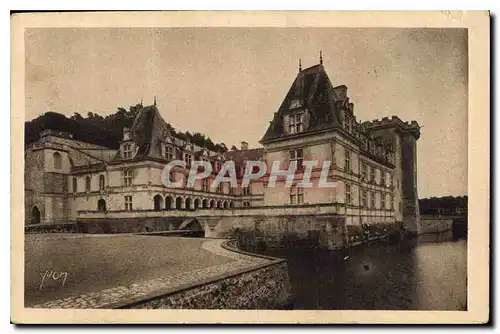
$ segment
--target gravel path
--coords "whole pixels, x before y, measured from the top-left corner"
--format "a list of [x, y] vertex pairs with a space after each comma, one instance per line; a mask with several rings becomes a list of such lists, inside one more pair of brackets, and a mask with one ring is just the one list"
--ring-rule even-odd
[[[229, 251], [221, 247], [222, 240], [215, 239], [211, 240], [186, 238], [141, 236], [125, 236], [121, 238], [133, 239], [136, 247], [143, 242], [155, 251], [155, 256], [162, 256], [166, 253], [175, 253], [178, 261], [174, 264], [175, 268], [170, 267], [164, 270], [151, 271], [157, 276], [146, 278], [142, 274], [139, 280], [137, 275], [132, 276], [133, 280], [123, 278], [120, 271], [115, 271], [116, 276], [110, 277], [104, 289], [87, 289], [87, 291], [75, 289], [65, 296], [36, 301], [36, 294], [31, 296], [31, 302], [25, 301], [27, 307], [42, 308], [105, 308], [110, 305], [138, 299], [171, 290], [183, 285], [213, 278], [259, 264], [269, 262], [269, 260], [245, 255]], [[114, 240], [122, 240], [118, 238], [89, 238], [81, 240], [98, 240], [113, 244]], [[87, 262], [91, 261], [95, 266], [94, 261], [101, 263], [103, 258], [87, 257]], [[121, 255], [121, 260], [130, 260], [125, 256]], [[159, 249], [157, 244], [160, 240], [163, 244]], [[59, 291], [66, 289], [59, 286]], [[51, 241], [57, 241], [62, 239], [54, 239]], [[141, 252], [136, 248], [134, 252]], [[181, 254], [178, 250], [184, 250]], [[99, 286], [94, 284], [92, 288]], [[125, 277], [130, 278], [130, 274]], [[53, 283], [63, 283], [57, 281]], [[194, 258], [197, 262], [193, 263]]]

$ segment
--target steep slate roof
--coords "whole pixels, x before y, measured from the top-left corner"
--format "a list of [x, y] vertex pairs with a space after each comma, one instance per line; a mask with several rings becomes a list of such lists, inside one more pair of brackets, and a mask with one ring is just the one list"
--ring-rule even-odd
[[[147, 106], [140, 110], [134, 121], [130, 130], [130, 135], [131, 139], [138, 147], [137, 153], [132, 160], [140, 160], [147, 158], [157, 159], [163, 161], [165, 160], [161, 153], [161, 143], [169, 135], [177, 151], [183, 149], [189, 142], [176, 137], [173, 133], [171, 129], [160, 114], [158, 109], [155, 105]], [[193, 143], [189, 143], [192, 148], [192, 152], [197, 159], [204, 148]], [[114, 159], [114, 163], [125, 161], [130, 161], [130, 159], [124, 159], [117, 153]], [[216, 152], [206, 149], [209, 157], [215, 157], [220, 154]]]
[[292, 101], [299, 100], [305, 108], [309, 110], [310, 114], [309, 125], [305, 132], [314, 131], [324, 129], [338, 125], [341, 125], [340, 116], [338, 112], [339, 104], [347, 99], [345, 86], [333, 87], [322, 65], [318, 64], [299, 72], [278, 111], [274, 115], [273, 119], [261, 141], [263, 142], [285, 136], [283, 126], [283, 117], [290, 109]]
[[147, 156], [154, 158], [162, 159], [160, 143], [162, 139], [169, 130], [167, 124], [161, 116], [157, 107], [153, 105], [145, 107], [140, 111], [133, 123], [131, 130], [131, 137], [138, 146], [139, 148], [136, 157], [138, 158]]

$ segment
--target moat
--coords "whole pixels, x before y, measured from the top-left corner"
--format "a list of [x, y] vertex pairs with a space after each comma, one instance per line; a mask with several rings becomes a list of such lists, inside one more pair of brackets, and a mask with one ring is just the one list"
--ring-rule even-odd
[[330, 251], [315, 249], [267, 249], [258, 253], [287, 259], [294, 303], [289, 307], [294, 309], [387, 310], [467, 310], [467, 244], [466, 240], [444, 241], [438, 236], [432, 235], [419, 238], [400, 246], [381, 241], [340, 251]]

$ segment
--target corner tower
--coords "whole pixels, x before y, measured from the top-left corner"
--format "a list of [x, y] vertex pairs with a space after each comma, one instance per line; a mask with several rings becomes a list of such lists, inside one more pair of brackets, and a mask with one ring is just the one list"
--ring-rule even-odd
[[396, 220], [403, 222], [405, 229], [416, 233], [419, 222], [419, 213], [417, 183], [417, 156], [416, 149], [417, 141], [420, 136], [420, 126], [416, 121], [404, 122], [396, 116], [392, 116], [391, 118], [385, 117], [381, 120], [376, 120], [369, 122], [364, 122], [363, 126], [372, 131], [374, 135], [386, 138], [391, 138], [395, 144], [395, 189], [400, 195], [401, 200], [396, 211], [397, 211]]

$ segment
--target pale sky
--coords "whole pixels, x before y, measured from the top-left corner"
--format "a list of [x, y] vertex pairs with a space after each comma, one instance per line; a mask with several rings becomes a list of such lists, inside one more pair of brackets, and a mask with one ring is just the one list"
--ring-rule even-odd
[[299, 57], [304, 68], [317, 64], [319, 60], [319, 50], [323, 50], [324, 66], [334, 87], [345, 83], [358, 120], [369, 120], [395, 115], [406, 121], [416, 120], [423, 127], [418, 142], [418, 187], [419, 197], [467, 194], [467, 61], [467, 31], [463, 29], [403, 29], [301, 28], [194, 28], [68, 29], [28, 29], [26, 35], [26, 120], [30, 120], [47, 111], [71, 115], [76, 112], [86, 115], [90, 111], [105, 115], [115, 112], [119, 106], [127, 108], [143, 100], [145, 105], [153, 103], [153, 96], [157, 95], [157, 105], [164, 119], [179, 130], [205, 133], [215, 142], [224, 142], [229, 148], [245, 139], [251, 147], [260, 147], [259, 141], [297, 74]]

